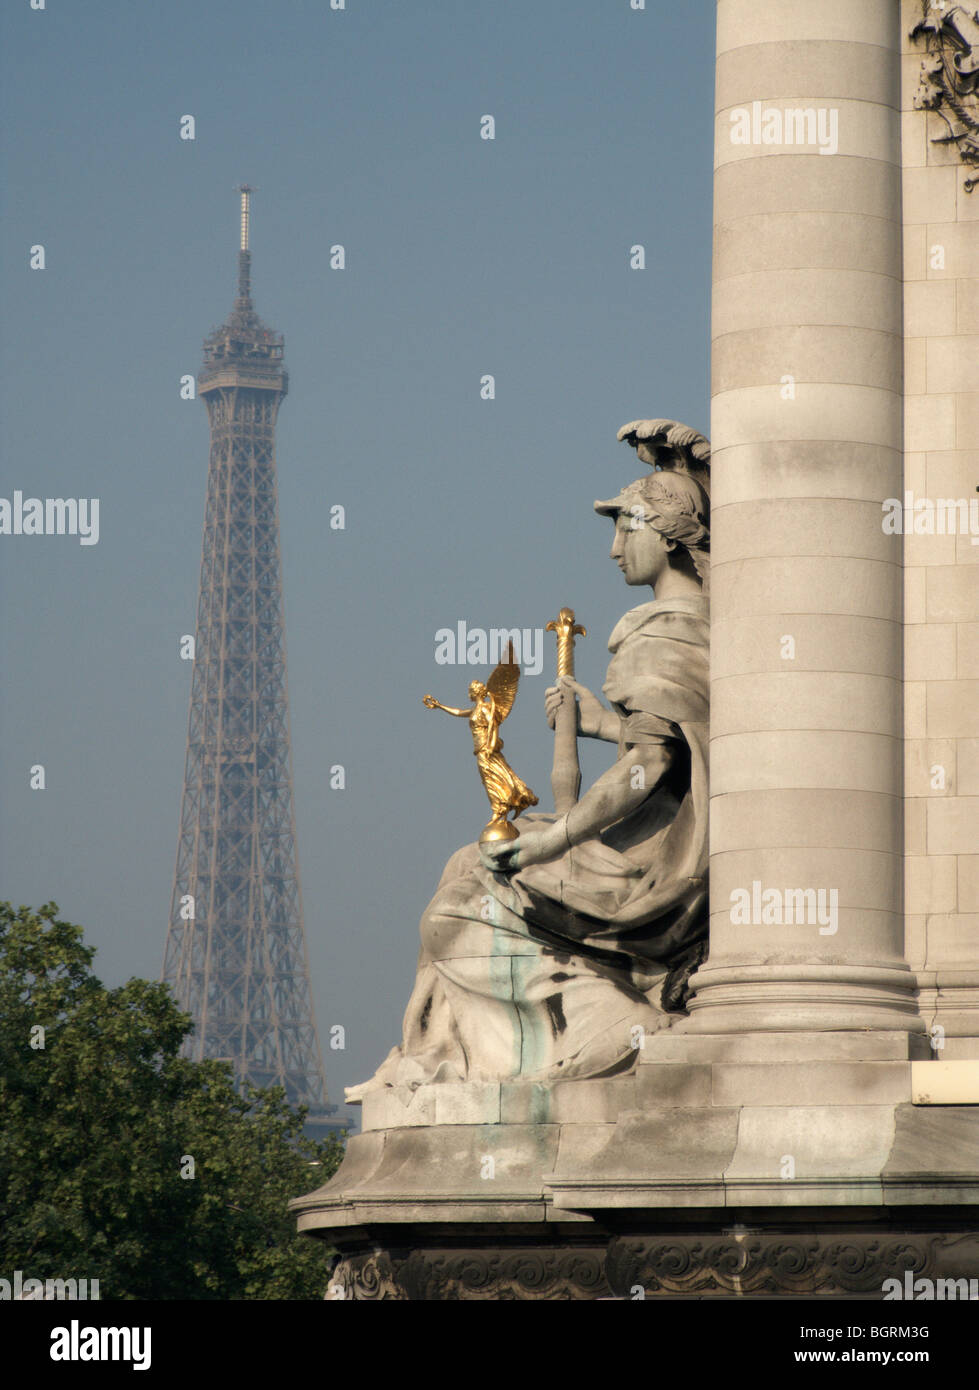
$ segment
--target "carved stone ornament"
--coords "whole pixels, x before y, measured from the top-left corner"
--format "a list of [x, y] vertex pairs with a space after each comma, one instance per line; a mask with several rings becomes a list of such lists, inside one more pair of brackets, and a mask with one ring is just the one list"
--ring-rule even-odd
[[[979, 167], [979, 9], [963, 6], [923, 0], [924, 17], [911, 32], [911, 40], [925, 40], [928, 56], [921, 64], [921, 80], [915, 99], [915, 108], [937, 112], [945, 124], [946, 133], [935, 138], [934, 143], [956, 145], [963, 163], [974, 168]], [[979, 181], [977, 173], [966, 178], [963, 186], [970, 193]]]
[[560, 1250], [532, 1249], [511, 1251], [468, 1249], [436, 1251], [413, 1251], [402, 1258], [383, 1251], [349, 1257], [337, 1266], [330, 1286], [334, 1297], [342, 1296], [355, 1301], [588, 1301], [610, 1295], [603, 1273], [603, 1250]]
[[[975, 1286], [979, 1267], [979, 1237], [964, 1229], [860, 1230], [800, 1234], [791, 1230], [756, 1230], [735, 1224], [719, 1234], [669, 1232], [614, 1236], [599, 1243], [547, 1248], [530, 1244], [521, 1248], [379, 1249], [342, 1256], [334, 1270], [327, 1298], [357, 1301], [554, 1301], [633, 1300], [641, 1298], [860, 1297], [876, 1301], [919, 1296], [916, 1281], [952, 1278]], [[968, 1296], [964, 1289], [947, 1297]]]

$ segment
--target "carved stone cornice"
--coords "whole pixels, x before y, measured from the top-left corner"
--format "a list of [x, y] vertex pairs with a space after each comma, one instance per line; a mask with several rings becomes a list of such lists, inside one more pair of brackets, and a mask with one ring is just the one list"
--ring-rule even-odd
[[[979, 1271], [979, 1239], [967, 1220], [929, 1227], [918, 1212], [906, 1226], [898, 1219], [887, 1229], [819, 1230], [819, 1217], [805, 1233], [787, 1227], [754, 1229], [733, 1224], [720, 1231], [607, 1233], [592, 1244], [571, 1240], [551, 1245], [507, 1244], [499, 1232], [470, 1231], [471, 1244], [446, 1248], [418, 1241], [412, 1249], [379, 1247], [343, 1254], [333, 1273], [328, 1298], [356, 1301], [554, 1301], [633, 1300], [640, 1298], [858, 1297], [881, 1300], [898, 1286], [897, 1297], [912, 1297], [915, 1280], [951, 1279], [976, 1282]], [[959, 1290], [947, 1298], [967, 1296]]]
[[586, 1301], [610, 1296], [604, 1273], [604, 1250], [572, 1249], [470, 1250], [414, 1250], [407, 1254], [378, 1251], [344, 1258], [335, 1271], [330, 1287], [353, 1301]]

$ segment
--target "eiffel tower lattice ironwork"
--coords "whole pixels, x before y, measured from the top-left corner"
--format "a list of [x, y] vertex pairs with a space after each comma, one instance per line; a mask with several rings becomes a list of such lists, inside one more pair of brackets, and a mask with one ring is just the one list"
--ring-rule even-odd
[[197, 387], [209, 413], [210, 451], [188, 739], [176, 869], [162, 976], [195, 1024], [184, 1050], [193, 1059], [214, 1058], [232, 1062], [237, 1085], [283, 1085], [290, 1103], [310, 1106], [309, 1122], [323, 1124], [330, 1112], [310, 986], [296, 848], [279, 542], [274, 431], [278, 410], [288, 386], [281, 335], [265, 328], [252, 306], [250, 286], [249, 187], [241, 192], [241, 240], [236, 301], [229, 319], [207, 337]]

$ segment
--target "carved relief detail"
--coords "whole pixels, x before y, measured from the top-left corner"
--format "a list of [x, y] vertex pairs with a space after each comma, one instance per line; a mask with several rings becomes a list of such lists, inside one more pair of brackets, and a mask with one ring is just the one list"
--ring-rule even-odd
[[[911, 32], [911, 40], [924, 40], [927, 46], [927, 56], [921, 66], [921, 81], [914, 102], [916, 109], [932, 110], [940, 116], [946, 128], [945, 133], [935, 138], [934, 143], [957, 145], [963, 164], [979, 169], [979, 10], [958, 5], [950, 5], [940, 8], [923, 0], [924, 17]], [[979, 181], [978, 173], [966, 178], [964, 187], [970, 193]]]
[[362, 1301], [581, 1301], [682, 1296], [733, 1297], [782, 1295], [802, 1297], [860, 1295], [883, 1298], [885, 1279], [906, 1283], [918, 1276], [959, 1278], [979, 1275], [979, 1235], [961, 1231], [820, 1233], [811, 1235], [734, 1228], [717, 1236], [701, 1234], [633, 1234], [610, 1237], [605, 1246], [384, 1250], [346, 1254], [335, 1268], [328, 1297]]

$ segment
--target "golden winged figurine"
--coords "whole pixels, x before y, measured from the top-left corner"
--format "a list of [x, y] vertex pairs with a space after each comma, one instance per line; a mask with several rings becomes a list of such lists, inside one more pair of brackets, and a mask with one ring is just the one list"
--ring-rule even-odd
[[444, 705], [430, 695], [423, 696], [423, 704], [430, 709], [439, 709], [455, 717], [468, 718], [478, 767], [492, 810], [492, 816], [479, 837], [480, 843], [515, 839], [520, 833], [507, 818], [511, 812], [515, 818], [526, 808], [537, 804], [538, 798], [514, 772], [503, 756], [499, 728], [513, 707], [519, 682], [519, 666], [514, 660], [513, 646], [510, 642], [504, 656], [486, 683], [474, 680], [468, 687], [469, 698], [474, 702], [471, 708], [455, 708]]

